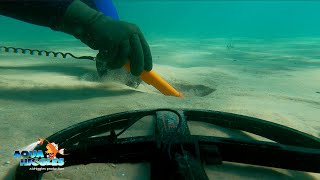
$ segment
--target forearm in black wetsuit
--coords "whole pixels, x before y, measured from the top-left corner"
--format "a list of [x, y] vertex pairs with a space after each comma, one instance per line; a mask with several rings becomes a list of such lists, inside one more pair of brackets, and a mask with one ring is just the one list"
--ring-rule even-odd
[[[66, 10], [73, 0], [1, 0], [0, 5], [0, 15], [2, 15], [20, 20], [37, 25], [49, 27], [55, 30], [58, 23], [59, 23]], [[89, 6], [93, 8], [93, 4], [91, 0], [81, 0]]]

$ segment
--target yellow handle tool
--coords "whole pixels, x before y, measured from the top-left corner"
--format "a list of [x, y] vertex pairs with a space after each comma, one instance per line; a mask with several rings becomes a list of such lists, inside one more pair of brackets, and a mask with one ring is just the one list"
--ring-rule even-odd
[[[143, 71], [139, 77], [145, 82], [150, 85], [154, 86], [157, 89], [163, 94], [169, 96], [184, 97], [184, 95], [175, 89], [168, 83], [155, 72], [156, 71], [150, 70], [152, 71]], [[128, 63], [124, 65], [124, 68], [130, 71], [130, 64]]]

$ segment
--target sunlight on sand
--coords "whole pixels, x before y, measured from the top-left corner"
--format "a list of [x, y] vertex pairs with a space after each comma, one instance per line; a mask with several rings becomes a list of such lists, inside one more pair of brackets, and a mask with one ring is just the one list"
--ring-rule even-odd
[[[169, 108], [193, 108], [217, 110], [252, 116], [282, 124], [308, 133], [320, 137], [320, 93], [319, 81], [320, 73], [319, 69], [315, 67], [320, 65], [320, 59], [315, 58], [314, 54], [296, 54], [295, 48], [310, 50], [309, 43], [319, 43], [319, 39], [296, 39], [289, 42], [288, 39], [270, 42], [262, 40], [238, 39], [233, 40], [234, 46], [231, 50], [225, 47], [230, 40], [221, 38], [203, 40], [203, 45], [199, 47], [199, 41], [179, 39], [170, 39], [150, 41], [154, 59], [154, 70], [180, 91], [184, 93], [187, 97], [183, 99], [172, 97], [165, 97], [152, 87], [144, 83], [136, 89], [130, 88], [118, 82], [98, 79], [94, 62], [58, 59], [42, 57], [7, 54], [0, 54], [0, 105], [0, 111], [2, 122], [0, 130], [2, 148], [0, 156], [1, 162], [0, 179], [3, 179], [11, 168], [19, 162], [11, 157], [13, 151], [32, 142], [39, 137], [46, 137], [61, 129], [82, 121], [102, 115], [129, 110], [164, 107]], [[76, 179], [78, 176], [92, 178], [96, 175], [92, 172], [102, 173], [100, 177], [109, 176], [109, 179], [116, 179], [123, 176], [137, 178], [148, 169], [148, 165], [133, 166], [126, 165], [92, 165], [75, 167], [63, 172], [55, 172], [48, 174], [47, 179], [55, 178]], [[260, 168], [251, 166], [246, 169], [244, 165], [227, 164], [221, 167], [206, 167], [209, 174], [220, 179], [234, 179], [261, 178], [266, 172], [265, 179], [271, 178], [298, 177], [312, 179], [311, 177], [300, 172]], [[80, 54], [92, 53], [81, 47], [70, 49]], [[196, 126], [195, 130], [200, 129], [209, 134], [212, 129]], [[48, 49], [56, 49], [49, 44], [44, 47]], [[320, 179], [319, 174], [312, 174]]]

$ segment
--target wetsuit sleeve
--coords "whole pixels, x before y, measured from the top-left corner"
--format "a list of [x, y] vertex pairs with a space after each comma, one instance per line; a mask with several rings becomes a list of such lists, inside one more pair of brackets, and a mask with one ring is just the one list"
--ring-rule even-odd
[[0, 0], [0, 14], [9, 17], [13, 18], [37, 25], [49, 27], [55, 30], [58, 23], [73, 0]]

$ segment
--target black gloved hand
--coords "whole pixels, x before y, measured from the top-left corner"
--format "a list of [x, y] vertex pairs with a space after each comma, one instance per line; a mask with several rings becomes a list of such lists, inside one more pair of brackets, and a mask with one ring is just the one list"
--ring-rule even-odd
[[92, 9], [80, 1], [78, 0], [74, 0], [68, 8], [62, 20], [61, 24], [58, 28], [58, 30], [65, 32], [74, 36], [86, 44], [91, 48], [99, 51], [97, 64], [97, 68], [99, 75], [103, 75], [104, 73], [105, 66], [100, 66], [103, 64], [112, 69], [120, 68], [121, 67], [130, 60], [130, 65], [131, 73], [136, 76], [140, 75], [143, 70], [150, 71], [152, 68], [152, 58], [149, 46], [142, 33], [136, 25], [122, 21], [114, 20]]

